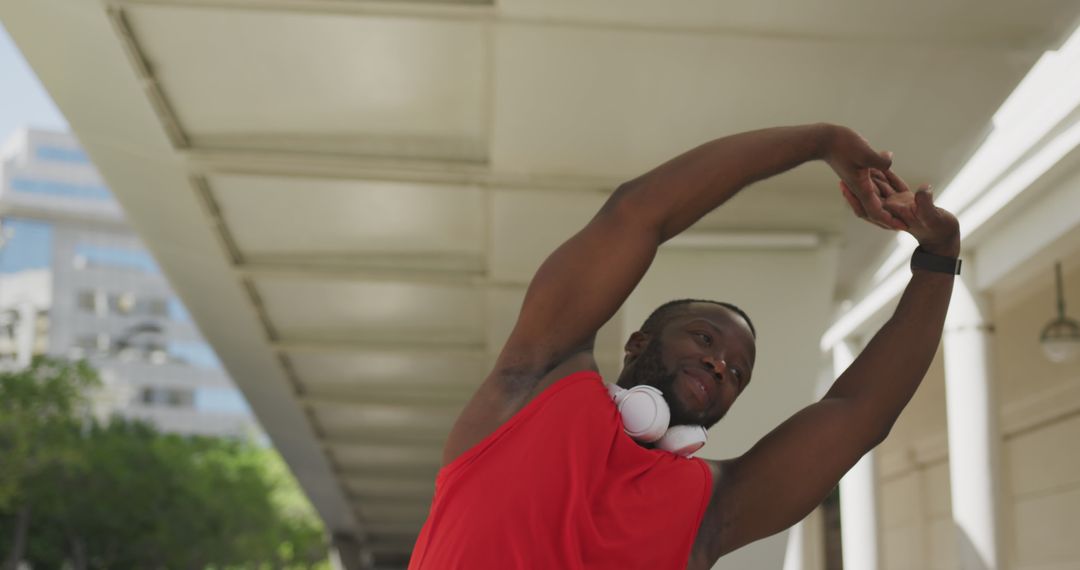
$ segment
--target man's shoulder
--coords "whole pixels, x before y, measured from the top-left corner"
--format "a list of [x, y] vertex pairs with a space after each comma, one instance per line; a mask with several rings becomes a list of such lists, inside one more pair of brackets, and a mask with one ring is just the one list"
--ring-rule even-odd
[[501, 365], [491, 372], [466, 406], [458, 418], [444, 448], [444, 465], [486, 438], [505, 423], [513, 418], [531, 402], [562, 379], [578, 372], [588, 371], [598, 375], [596, 363], [591, 351], [578, 353], [558, 364], [539, 367], [530, 363], [501, 359]]

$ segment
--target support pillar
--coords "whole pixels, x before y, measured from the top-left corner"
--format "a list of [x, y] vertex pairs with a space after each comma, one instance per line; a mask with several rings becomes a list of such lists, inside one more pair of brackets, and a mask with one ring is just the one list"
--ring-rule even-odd
[[[878, 508], [874, 451], [864, 455], [859, 461], [840, 481], [841, 530], [843, 563], [845, 568], [875, 570], [879, 569]], [[850, 340], [844, 340], [836, 345], [833, 349], [834, 378], [839, 377], [854, 360], [856, 351]]]
[[992, 330], [987, 302], [975, 289], [971, 280], [967, 278], [956, 281], [943, 337], [947, 410], [947, 418], [952, 511], [956, 536], [957, 560], [962, 570], [998, 570], [1001, 566], [999, 533], [1000, 513], [998, 485], [1000, 439], [997, 423], [997, 409], [991, 372]]
[[351, 533], [334, 533], [331, 538], [331, 544], [335, 556], [334, 565], [340, 570], [371, 570], [372, 566], [372, 556]]

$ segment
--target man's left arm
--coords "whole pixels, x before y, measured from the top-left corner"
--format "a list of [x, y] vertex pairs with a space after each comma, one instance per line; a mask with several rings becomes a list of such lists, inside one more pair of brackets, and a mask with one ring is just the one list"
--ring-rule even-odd
[[[691, 568], [707, 568], [721, 556], [751, 542], [775, 534], [798, 522], [816, 507], [835, 486], [843, 475], [866, 453], [883, 440], [921, 382], [937, 349], [952, 291], [954, 276], [916, 269], [893, 315], [821, 400], [801, 410], [760, 440], [753, 448], [738, 458], [712, 463], [715, 476], [714, 492], [694, 546]], [[954, 215], [934, 206], [930, 194], [923, 190], [913, 194], [905, 189], [891, 205], [927, 252], [950, 258], [960, 255], [959, 229]], [[865, 216], [851, 196], [844, 193], [857, 215]], [[891, 186], [903, 186], [903, 182], [890, 173]]]

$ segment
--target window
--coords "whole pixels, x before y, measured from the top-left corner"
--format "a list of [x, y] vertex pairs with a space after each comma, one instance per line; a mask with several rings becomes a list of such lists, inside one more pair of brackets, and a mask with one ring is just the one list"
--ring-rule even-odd
[[100, 185], [77, 184], [50, 180], [16, 177], [12, 177], [9, 183], [11, 190], [18, 193], [91, 200], [112, 200], [112, 196], [108, 189]]
[[76, 304], [79, 309], [86, 312], [95, 313], [97, 312], [97, 295], [95, 291], [91, 290], [80, 290], [77, 294]]
[[230, 388], [201, 388], [196, 390], [195, 395], [194, 406], [197, 410], [205, 412], [232, 413], [252, 413], [243, 396], [238, 390]]
[[130, 293], [122, 293], [118, 294], [114, 293], [108, 295], [108, 304], [110, 312], [117, 315], [131, 315], [136, 313], [136, 299], [134, 295]]
[[175, 359], [199, 367], [215, 369], [220, 369], [221, 365], [212, 349], [208, 344], [199, 342], [173, 342], [168, 345], [167, 352]]
[[35, 157], [39, 160], [57, 162], [64, 162], [78, 164], [87, 164], [90, 162], [88, 157], [82, 149], [47, 145], [40, 145], [35, 148], [34, 153]]
[[192, 408], [194, 404], [194, 394], [192, 390], [188, 389], [157, 387], [145, 387], [141, 390], [139, 401], [143, 404], [150, 407]]
[[85, 243], [80, 243], [75, 246], [76, 267], [100, 267], [118, 269], [129, 269], [154, 274], [161, 273], [151, 255], [144, 250], [132, 248], [102, 246]]
[[91, 334], [78, 336], [75, 340], [74, 346], [85, 351], [91, 352], [96, 351], [105, 351], [110, 348], [111, 340], [108, 334]]
[[0, 223], [0, 239], [4, 243], [0, 249], [0, 273], [10, 273], [33, 269], [41, 269], [50, 268], [52, 261], [52, 225], [47, 223], [19, 218], [4, 218]]
[[158, 298], [153, 298], [145, 300], [145, 314], [156, 317], [169, 317], [169, 308], [167, 300]]

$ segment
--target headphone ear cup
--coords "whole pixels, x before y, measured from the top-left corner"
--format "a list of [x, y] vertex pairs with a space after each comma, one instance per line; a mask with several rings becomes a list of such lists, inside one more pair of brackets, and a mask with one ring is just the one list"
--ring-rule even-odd
[[624, 431], [634, 439], [643, 442], [653, 442], [661, 438], [668, 429], [670, 418], [670, 412], [661, 392], [654, 387], [641, 385], [617, 394], [616, 403], [622, 419]]
[[690, 425], [677, 425], [668, 429], [656, 443], [657, 448], [686, 457], [690, 457], [703, 446], [707, 440], [707, 432], [702, 426]]

